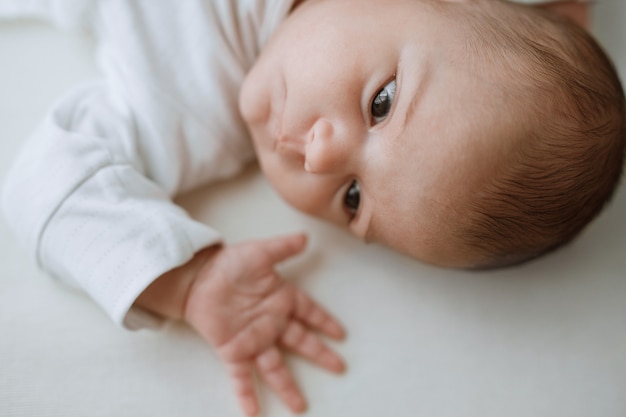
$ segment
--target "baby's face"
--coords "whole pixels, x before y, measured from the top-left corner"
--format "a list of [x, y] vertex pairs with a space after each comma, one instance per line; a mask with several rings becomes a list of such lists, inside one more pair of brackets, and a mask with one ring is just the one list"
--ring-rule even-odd
[[[462, 36], [441, 11], [459, 4], [430, 0], [306, 0], [285, 21], [263, 51], [244, 83], [240, 97], [240, 108], [250, 130], [262, 169], [281, 196], [294, 207], [347, 228], [355, 235], [367, 241], [377, 241], [429, 263], [451, 266], [464, 266], [473, 262], [472, 255], [453, 236], [452, 232], [463, 216], [463, 205], [475, 185], [490, 173], [501, 147], [494, 144], [494, 121], [475, 109], [486, 101], [489, 80], [465, 73], [462, 62], [466, 54]], [[488, 125], [491, 130], [489, 136], [480, 134]]]

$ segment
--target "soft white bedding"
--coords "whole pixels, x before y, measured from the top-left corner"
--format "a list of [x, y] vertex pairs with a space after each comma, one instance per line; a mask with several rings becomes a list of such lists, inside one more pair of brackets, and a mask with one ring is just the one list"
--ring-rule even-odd
[[[626, 187], [624, 183], [612, 205], [575, 243], [554, 255], [515, 269], [486, 273], [455, 272], [428, 267], [376, 246], [365, 246], [345, 234], [292, 211], [281, 202], [254, 168], [238, 180], [203, 190], [180, 200], [197, 218], [219, 226], [230, 241], [304, 229], [311, 233], [311, 245], [304, 257], [283, 267], [284, 274], [298, 281], [343, 320], [349, 332], [348, 340], [335, 346], [346, 358], [350, 369], [344, 377], [333, 377], [297, 359], [291, 362], [312, 405], [306, 416], [553, 417], [626, 416]], [[16, 245], [2, 219], [0, 229], [0, 416], [130, 416], [240, 416], [223, 368], [209, 348], [187, 328], [169, 323], [161, 332], [127, 332], [116, 327], [83, 295], [67, 291], [42, 274]], [[52, 101], [73, 82], [95, 75], [88, 40], [66, 35], [32, 22], [0, 23], [0, 180], [21, 143]], [[595, 6], [594, 29], [626, 78], [626, 2], [606, 0]], [[265, 416], [289, 416], [273, 395], [263, 392]]]

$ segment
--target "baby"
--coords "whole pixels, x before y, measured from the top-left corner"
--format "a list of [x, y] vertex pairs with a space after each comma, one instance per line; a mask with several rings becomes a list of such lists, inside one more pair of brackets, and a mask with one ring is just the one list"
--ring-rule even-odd
[[[568, 241], [597, 213], [612, 192], [619, 177], [623, 158], [623, 95], [613, 69], [584, 32], [542, 14], [499, 2], [405, 2], [397, 7], [373, 3], [354, 8], [352, 1], [329, 4], [305, 4], [284, 24], [264, 50], [244, 83], [240, 99], [242, 113], [248, 123], [263, 172], [286, 200], [303, 211], [347, 227], [362, 240], [380, 242], [425, 261], [443, 266], [480, 268], [512, 264], [536, 257]], [[376, 35], [367, 37], [365, 28], [376, 27]]]
[[[226, 246], [216, 231], [193, 220], [170, 201], [172, 196], [237, 172], [256, 155], [263, 171], [279, 193], [294, 207], [342, 226], [364, 240], [382, 243], [423, 261], [449, 267], [485, 268], [515, 264], [539, 256], [571, 240], [608, 202], [620, 176], [624, 155], [624, 99], [620, 83], [609, 60], [585, 31], [547, 11], [494, 0], [277, 0], [160, 2], [142, 1], [75, 2], [54, 0], [0, 5], [0, 14], [50, 16], [60, 24], [86, 28], [96, 36], [104, 81], [81, 85], [60, 100], [26, 145], [9, 176], [3, 199], [9, 223], [46, 272], [86, 290], [117, 322], [136, 329], [165, 317], [185, 320], [214, 347], [226, 365], [245, 414], [254, 415], [260, 411], [252, 380], [255, 369], [293, 411], [303, 411], [306, 403], [281, 355], [284, 347], [335, 373], [346, 366], [316, 332], [341, 340], [345, 332], [337, 321], [304, 293], [275, 273], [276, 264], [303, 251], [307, 238], [296, 235]], [[585, 6], [559, 4], [556, 8], [575, 16]]]

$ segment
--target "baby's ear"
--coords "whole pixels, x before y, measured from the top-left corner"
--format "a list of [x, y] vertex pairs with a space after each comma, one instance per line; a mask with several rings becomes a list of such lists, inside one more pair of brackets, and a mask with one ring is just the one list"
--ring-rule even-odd
[[539, 5], [537, 7], [563, 16], [571, 20], [583, 28], [588, 30], [590, 21], [590, 8], [589, 3], [576, 1], [563, 1], [565, 2], [550, 3]]

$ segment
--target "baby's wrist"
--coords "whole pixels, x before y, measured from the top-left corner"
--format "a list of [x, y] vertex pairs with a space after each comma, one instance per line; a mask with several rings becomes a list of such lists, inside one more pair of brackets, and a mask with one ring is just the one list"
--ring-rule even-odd
[[198, 272], [215, 254], [219, 250], [220, 246], [216, 245], [203, 249], [196, 253], [192, 259], [185, 264], [175, 268], [163, 274], [154, 281], [140, 294], [135, 303], [138, 306], [158, 315], [171, 319], [180, 320], [184, 318], [184, 313], [186, 304], [190, 289], [198, 274]]

